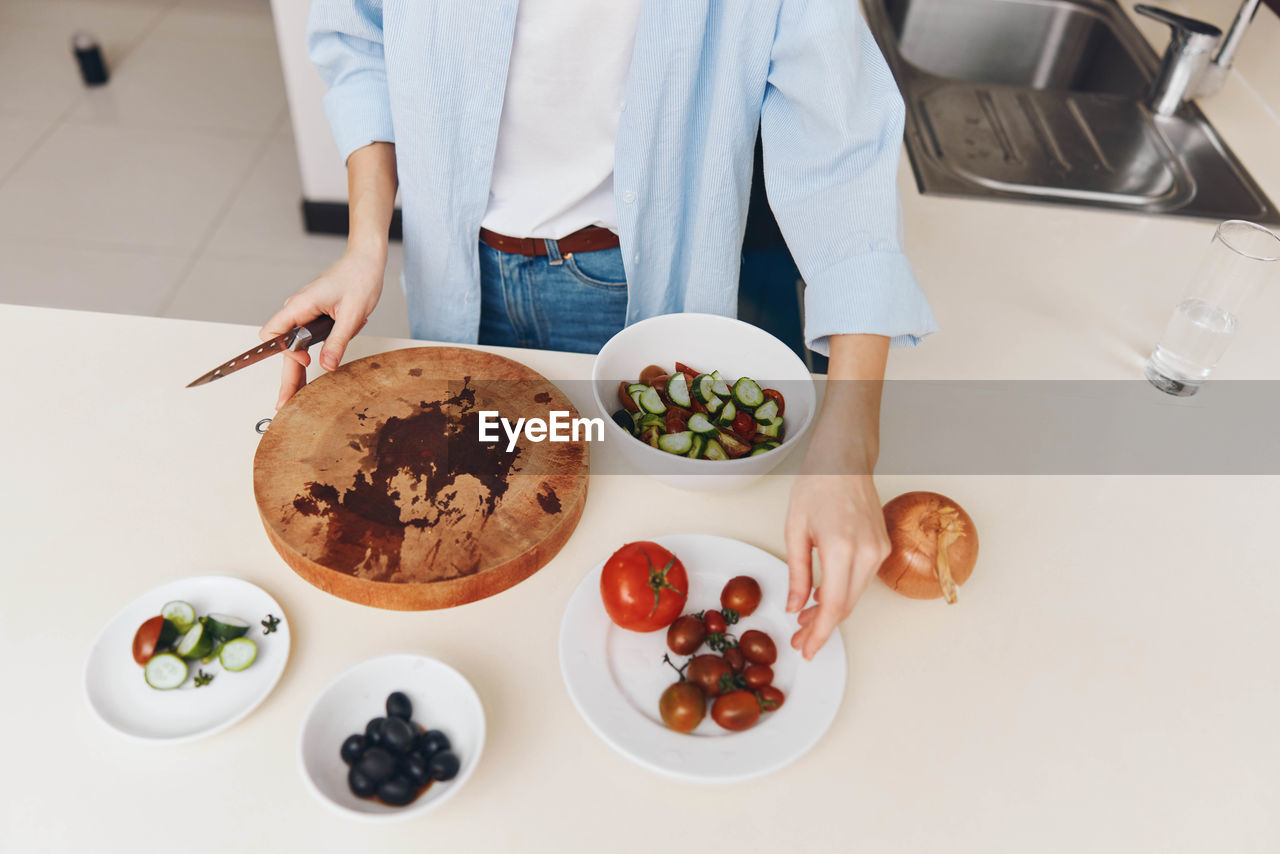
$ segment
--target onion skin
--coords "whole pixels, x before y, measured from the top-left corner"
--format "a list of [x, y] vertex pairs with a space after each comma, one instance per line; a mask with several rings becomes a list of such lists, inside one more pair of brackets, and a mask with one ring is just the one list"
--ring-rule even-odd
[[913, 599], [934, 599], [944, 596], [944, 587], [939, 578], [939, 542], [947, 542], [942, 572], [948, 571], [953, 583], [948, 601], [955, 602], [954, 586], [962, 585], [970, 576], [975, 566], [978, 552], [978, 535], [972, 519], [960, 505], [948, 497], [933, 492], [908, 492], [893, 499], [884, 506], [885, 519], [893, 550], [877, 572], [881, 580], [898, 593]]

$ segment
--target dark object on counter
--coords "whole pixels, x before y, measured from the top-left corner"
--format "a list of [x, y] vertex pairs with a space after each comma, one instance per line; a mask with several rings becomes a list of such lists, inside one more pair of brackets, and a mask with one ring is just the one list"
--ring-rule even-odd
[[407, 721], [412, 718], [412, 704], [408, 697], [402, 692], [397, 691], [389, 695], [386, 701], [387, 718], [401, 718]]
[[101, 48], [94, 36], [88, 33], [81, 32], [74, 35], [72, 41], [73, 53], [77, 61], [83, 82], [87, 86], [98, 86], [106, 84], [109, 79], [109, 74]]
[[361, 798], [375, 797], [391, 807], [408, 805], [436, 781], [444, 782], [456, 777], [460, 769], [460, 759], [451, 751], [448, 737], [438, 730], [421, 731], [411, 720], [412, 704], [403, 692], [392, 692], [385, 701], [389, 717], [375, 717], [369, 721], [364, 735], [354, 734], [347, 737], [340, 749], [342, 760], [349, 765], [348, 785], [351, 792]]

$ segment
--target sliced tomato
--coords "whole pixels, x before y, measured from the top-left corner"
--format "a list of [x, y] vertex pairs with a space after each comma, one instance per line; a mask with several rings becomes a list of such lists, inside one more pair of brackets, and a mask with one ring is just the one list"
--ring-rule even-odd
[[637, 412], [639, 408], [634, 399], [628, 394], [627, 389], [629, 383], [623, 381], [619, 383], [618, 396], [621, 405], [623, 409], [629, 412]]
[[740, 438], [745, 441], [750, 442], [756, 433], [756, 422], [749, 412], [739, 412], [732, 421], [732, 431]]

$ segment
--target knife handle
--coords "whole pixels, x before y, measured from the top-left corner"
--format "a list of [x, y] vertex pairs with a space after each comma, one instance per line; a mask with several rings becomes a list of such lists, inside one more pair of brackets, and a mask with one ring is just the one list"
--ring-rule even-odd
[[327, 315], [321, 315], [308, 324], [296, 328], [294, 335], [288, 346], [288, 350], [306, 350], [313, 344], [320, 342], [326, 339], [334, 327], [334, 319]]

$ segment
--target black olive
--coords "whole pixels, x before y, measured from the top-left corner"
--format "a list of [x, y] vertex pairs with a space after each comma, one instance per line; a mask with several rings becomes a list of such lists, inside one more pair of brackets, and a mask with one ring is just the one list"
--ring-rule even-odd
[[449, 750], [451, 746], [447, 737], [440, 730], [430, 730], [421, 734], [418, 738], [418, 749], [429, 759], [438, 752]]
[[414, 749], [417, 734], [413, 726], [405, 719], [394, 717], [385, 719], [382, 729], [382, 745], [398, 753], [408, 753]]
[[635, 421], [626, 410], [620, 409], [612, 413], [612, 418], [618, 426], [630, 434], [634, 429]]
[[382, 745], [383, 735], [383, 729], [387, 719], [382, 717], [377, 717], [370, 720], [367, 725], [365, 733], [366, 739], [368, 746]]
[[419, 788], [427, 785], [433, 779], [428, 759], [420, 752], [414, 751], [400, 761], [400, 768], [414, 785]]
[[361, 757], [365, 749], [366, 741], [364, 736], [357, 734], [353, 734], [346, 739], [341, 746], [340, 753], [341, 757], [346, 764], [351, 765], [358, 761]]
[[388, 804], [398, 806], [410, 803], [417, 796], [417, 789], [408, 778], [402, 775], [396, 776], [384, 781], [376, 788], [379, 798]]
[[398, 691], [392, 693], [387, 697], [386, 704], [387, 717], [392, 718], [399, 718], [409, 721], [412, 717], [412, 705], [410, 699], [403, 693]]
[[363, 774], [376, 783], [380, 783], [393, 775], [396, 769], [396, 761], [392, 754], [382, 747], [372, 747], [367, 749], [355, 767]]
[[348, 785], [353, 794], [359, 797], [366, 798], [372, 796], [375, 792], [377, 788], [377, 784], [371, 779], [355, 767], [351, 767], [348, 776]]
[[443, 781], [452, 779], [459, 771], [460, 763], [457, 756], [450, 751], [446, 750], [436, 754], [430, 759], [429, 766], [433, 779]]

